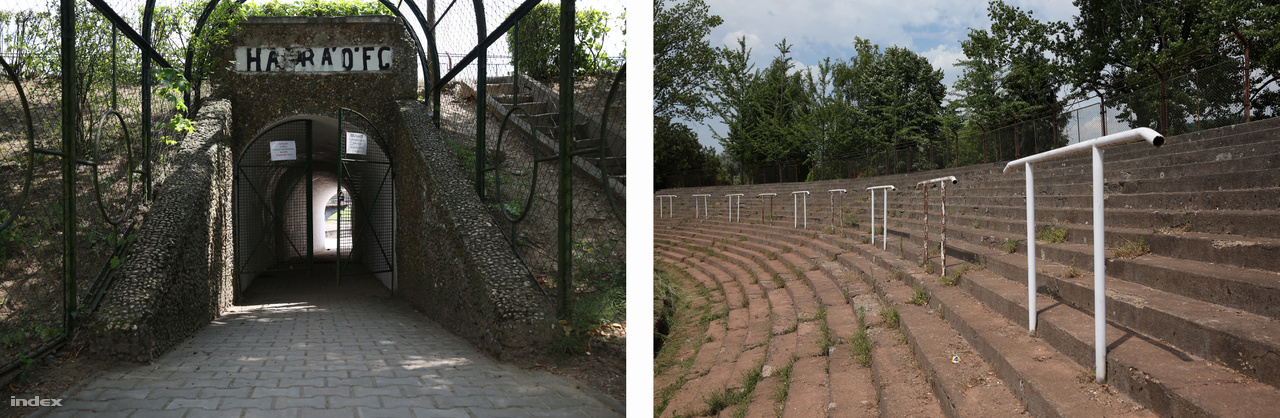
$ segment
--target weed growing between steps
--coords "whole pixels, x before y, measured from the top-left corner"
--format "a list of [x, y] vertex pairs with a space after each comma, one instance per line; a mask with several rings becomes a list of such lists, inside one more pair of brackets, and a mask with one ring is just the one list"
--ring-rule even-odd
[[[710, 311], [712, 305], [704, 304], [697, 306], [691, 303], [692, 298], [687, 297], [691, 290], [696, 291], [700, 300], [710, 300], [710, 291], [677, 267], [664, 263], [655, 263], [655, 297], [661, 297], [663, 301], [670, 301], [669, 308], [659, 311], [658, 304], [669, 305], [655, 298], [655, 313], [659, 313], [665, 320], [668, 330], [666, 334], [659, 334], [659, 327], [655, 324], [655, 343], [654, 376], [678, 370], [679, 376], [673, 383], [665, 387], [656, 389], [655, 409], [660, 411], [665, 409], [679, 388], [683, 387], [687, 380], [687, 374], [701, 348], [701, 344], [697, 344], [690, 350], [691, 354], [684, 358], [679, 357], [684, 345], [696, 342], [696, 337], [705, 334], [707, 325], [717, 316]], [[661, 340], [661, 346], [656, 345]]]
[[820, 321], [819, 324], [820, 331], [817, 343], [818, 342], [821, 348], [821, 356], [828, 356], [831, 348], [835, 343], [831, 337], [830, 330], [826, 318], [826, 309], [825, 305], [820, 305], [815, 320]]
[[939, 283], [945, 286], [953, 286], [957, 285], [961, 277], [970, 270], [970, 265], [965, 264], [954, 270], [951, 274], [943, 276], [939, 279]]
[[1035, 239], [1049, 243], [1062, 243], [1067, 241], [1068, 237], [1068, 229], [1064, 227], [1058, 227], [1054, 225], [1046, 225], [1038, 229]]
[[929, 296], [927, 291], [925, 287], [921, 286], [913, 287], [913, 294], [911, 299], [907, 302], [914, 305], [923, 306], [927, 305], [929, 302]]
[[880, 311], [880, 316], [887, 328], [896, 330], [899, 328], [900, 320], [900, 315], [895, 308], [887, 304], [885, 304]]
[[[873, 343], [866, 331], [865, 318], [865, 308], [860, 306], [857, 321], [858, 330], [852, 338], [852, 343], [853, 357], [864, 367], [870, 367], [872, 360], [872, 355]], [[894, 315], [897, 315], [895, 310]]]
[[1137, 241], [1126, 240], [1126, 241], [1112, 248], [1115, 258], [1135, 258], [1149, 253], [1150, 249], [1143, 236], [1139, 236]]
[[1012, 254], [1016, 252], [1020, 243], [1020, 240], [1012, 239], [1006, 239], [1002, 247], [1003, 250], [1007, 253]]
[[765, 361], [761, 360], [756, 362], [746, 375], [741, 378], [741, 388], [726, 388], [721, 391], [714, 393], [709, 397], [703, 399], [708, 408], [700, 415], [713, 416], [730, 407], [739, 406], [739, 411], [735, 411], [735, 417], [745, 413], [745, 407], [749, 404], [756, 385], [762, 380], [762, 369]]

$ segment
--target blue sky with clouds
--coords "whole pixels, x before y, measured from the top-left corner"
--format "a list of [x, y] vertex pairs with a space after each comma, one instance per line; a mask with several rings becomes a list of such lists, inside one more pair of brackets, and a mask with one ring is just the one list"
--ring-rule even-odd
[[[802, 66], [816, 66], [825, 56], [837, 60], [846, 60], [853, 55], [853, 37], [865, 37], [882, 48], [893, 45], [905, 47], [927, 58], [935, 67], [944, 70], [944, 84], [951, 85], [961, 72], [954, 64], [964, 58], [959, 42], [966, 38], [970, 29], [989, 29], [986, 0], [898, 0], [890, 1], [868, 0], [806, 0], [784, 1], [756, 0], [706, 0], [711, 12], [722, 17], [725, 23], [710, 32], [709, 39], [712, 46], [736, 46], [738, 37], [745, 37], [757, 69], [766, 67], [777, 53], [775, 46], [785, 37], [791, 48], [793, 60]], [[1079, 10], [1069, 1], [1023, 0], [1005, 0], [1009, 4], [1030, 12], [1041, 21], [1069, 21]], [[701, 122], [685, 122], [698, 133], [700, 143], [721, 149], [709, 126], [715, 126], [716, 132], [725, 133], [723, 126], [713, 117]]]

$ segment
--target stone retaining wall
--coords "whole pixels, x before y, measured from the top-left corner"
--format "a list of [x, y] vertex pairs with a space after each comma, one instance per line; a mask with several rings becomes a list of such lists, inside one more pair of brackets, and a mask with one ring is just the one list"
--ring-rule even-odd
[[401, 152], [396, 159], [396, 203], [398, 218], [399, 287], [397, 293], [452, 332], [468, 340], [486, 352], [502, 360], [523, 358], [546, 353], [553, 339], [563, 333], [550, 302], [537, 288], [465, 178], [457, 162], [434, 126], [429, 123], [428, 109], [418, 101], [399, 101], [400, 121], [392, 138]]
[[196, 332], [232, 305], [233, 256], [231, 204], [233, 174], [231, 146], [231, 104], [226, 99], [205, 103], [194, 120], [195, 130], [181, 142], [179, 154], [173, 163], [175, 168], [138, 231], [137, 236], [97, 314], [86, 323], [94, 356], [116, 360], [150, 362]]

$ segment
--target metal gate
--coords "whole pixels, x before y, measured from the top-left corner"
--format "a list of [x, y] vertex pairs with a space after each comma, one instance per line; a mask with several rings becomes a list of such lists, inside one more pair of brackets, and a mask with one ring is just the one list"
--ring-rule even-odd
[[[394, 172], [391, 161], [382, 146], [385, 138], [364, 115], [350, 109], [342, 108], [339, 112], [339, 128], [340, 152], [338, 180], [338, 201], [343, 202], [347, 197], [343, 192], [350, 192], [351, 209], [349, 219], [343, 220], [347, 216], [342, 210], [338, 210], [338, 268], [337, 279], [340, 285], [343, 268], [350, 270], [350, 264], [361, 263], [367, 271], [380, 279], [388, 288], [395, 289], [394, 276], [395, 257], [394, 248], [395, 215], [394, 206]], [[347, 243], [351, 244], [348, 251], [342, 246]]]
[[314, 214], [308, 208], [312, 200], [312, 120], [296, 120], [282, 123], [271, 128], [254, 139], [239, 156], [235, 170], [235, 214], [236, 266], [240, 281], [237, 287], [242, 290], [246, 281], [271, 268], [300, 266], [314, 261]]

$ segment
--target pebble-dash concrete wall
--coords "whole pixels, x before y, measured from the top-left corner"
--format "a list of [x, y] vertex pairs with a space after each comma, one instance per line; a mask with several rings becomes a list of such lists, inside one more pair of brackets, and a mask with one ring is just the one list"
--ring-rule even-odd
[[519, 358], [546, 352], [555, 336], [563, 334], [550, 303], [535, 287], [529, 274], [506, 242], [457, 165], [455, 158], [429, 120], [427, 108], [419, 101], [399, 101], [400, 122], [393, 136], [401, 153], [396, 159], [398, 173], [396, 178], [398, 225], [397, 235], [400, 275], [398, 294], [453, 332], [500, 359]]
[[149, 362], [192, 335], [231, 306], [233, 257], [231, 208], [232, 158], [230, 143], [231, 109], [228, 100], [217, 100], [205, 104], [194, 119], [195, 130], [184, 139], [174, 164], [176, 168], [153, 203], [137, 233], [137, 237], [98, 313], [86, 325], [96, 343], [90, 345], [96, 356], [128, 361]]

